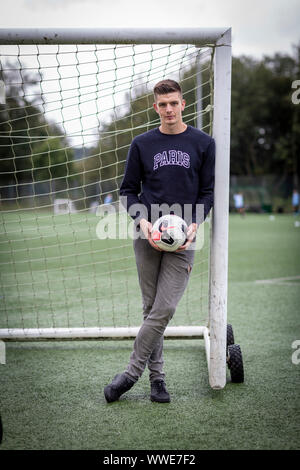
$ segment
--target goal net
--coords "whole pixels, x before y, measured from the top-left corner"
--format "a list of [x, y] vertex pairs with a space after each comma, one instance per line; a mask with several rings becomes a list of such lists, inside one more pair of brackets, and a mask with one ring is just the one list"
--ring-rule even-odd
[[[83, 41], [80, 36], [67, 43], [39, 38], [29, 41], [17, 35], [19, 40], [0, 40], [0, 197], [2, 226], [0, 244], [1, 297], [0, 318], [0, 339], [11, 340], [103, 338], [127, 338], [135, 335], [142, 320], [142, 303], [132, 246], [132, 221], [119, 203], [119, 189], [122, 181], [127, 153], [132, 139], [137, 135], [158, 126], [160, 121], [153, 108], [153, 87], [160, 79], [171, 78], [180, 82], [187, 104], [183, 116], [184, 122], [213, 135], [215, 127], [214, 118], [216, 105], [215, 48], [218, 38], [194, 45], [185, 41], [168, 44], [158, 39], [145, 42], [124, 40], [100, 42]], [[213, 245], [210, 235], [211, 214], [199, 232], [195, 262], [189, 285], [168, 328], [169, 335], [177, 337], [203, 337], [203, 326], [210, 326], [212, 274], [214, 270], [209, 254]]]

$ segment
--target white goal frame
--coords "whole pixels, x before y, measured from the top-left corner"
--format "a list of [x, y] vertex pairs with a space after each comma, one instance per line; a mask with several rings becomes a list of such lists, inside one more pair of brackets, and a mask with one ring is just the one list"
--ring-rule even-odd
[[[231, 28], [185, 28], [165, 30], [161, 29], [139, 29], [134, 28], [116, 29], [0, 29], [0, 45], [31, 44], [195, 44], [196, 46], [209, 45], [215, 46], [214, 59], [213, 137], [216, 143], [216, 153], [214, 207], [212, 211], [211, 224], [209, 292], [209, 326], [189, 327], [167, 327], [164, 338], [204, 338], [210, 385], [213, 389], [222, 389], [226, 383], [226, 347], [227, 313], [228, 233], [229, 191], [230, 133], [231, 73]], [[135, 337], [139, 328], [70, 328], [0, 329], [0, 340], [9, 341], [100, 339], [127, 339]]]

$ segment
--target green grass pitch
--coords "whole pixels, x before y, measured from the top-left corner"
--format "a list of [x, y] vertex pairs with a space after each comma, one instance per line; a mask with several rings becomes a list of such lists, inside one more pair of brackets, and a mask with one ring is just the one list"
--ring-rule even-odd
[[[126, 366], [133, 342], [99, 341], [78, 342], [6, 343], [6, 364], [0, 364], [0, 408], [4, 431], [2, 449], [201, 449], [300, 449], [300, 405], [299, 401], [300, 365], [292, 362], [293, 342], [300, 339], [300, 229], [295, 222], [300, 220], [290, 215], [276, 215], [273, 221], [266, 215], [247, 215], [243, 218], [237, 215], [230, 215], [228, 321], [233, 325], [236, 343], [242, 346], [246, 381], [242, 384], [232, 384], [229, 380], [224, 390], [214, 391], [209, 387], [203, 340], [165, 341], [165, 368], [167, 384], [172, 400], [170, 404], [152, 403], [149, 398], [149, 383], [146, 371], [138, 383], [116, 403], [106, 404], [103, 394], [103, 387]], [[46, 279], [40, 278], [41, 288], [35, 292], [36, 306], [34, 321], [44, 322], [38, 308], [45, 294], [45, 283], [50, 282], [54, 288], [87, 292], [90, 287], [83, 274], [81, 284], [59, 285], [57, 278]], [[134, 265], [130, 267], [121, 265], [118, 280], [120, 292], [136, 290]], [[58, 325], [71, 320], [58, 296], [50, 299], [48, 315]], [[91, 319], [93, 303], [83, 306], [91, 323], [98, 319], [105, 323], [107, 314], [104, 298], [100, 308]], [[75, 319], [79, 320], [82, 304], [78, 303], [75, 291], [68, 309], [76, 312]], [[99, 281], [99, 287], [90, 292], [91, 300], [100, 295], [107, 279], [99, 279], [96, 266], [95, 276]], [[135, 300], [131, 296], [126, 315], [132, 310], [139, 314], [141, 300]], [[117, 287], [109, 285], [115, 295], [115, 316], [120, 315]], [[27, 326], [32, 321], [24, 305], [23, 321]], [[26, 268], [22, 266], [19, 275], [22, 283], [26, 285]], [[65, 258], [63, 269], [72, 268], [72, 256]], [[45, 247], [37, 245], [36, 258], [41, 258]], [[83, 250], [84, 242], [78, 238], [78, 257]], [[36, 232], [40, 240], [46, 227], [39, 226]], [[32, 275], [37, 276], [40, 268], [38, 260]], [[48, 239], [48, 257], [54, 256]], [[8, 319], [0, 318], [0, 326], [4, 327]], [[73, 254], [66, 245], [64, 255]], [[8, 272], [3, 272], [3, 279], [8, 282]], [[26, 303], [26, 290], [20, 294]], [[82, 260], [82, 265], [90, 263], [88, 258]], [[20, 231], [16, 225], [16, 242]], [[11, 322], [20, 321], [17, 315]], [[33, 228], [28, 221], [28, 229]]]
[[[0, 328], [94, 327], [137, 326], [141, 323], [141, 300], [131, 238], [101, 239], [97, 238], [97, 228], [101, 218], [87, 212], [55, 216], [49, 212], [31, 210], [7, 213], [3, 217], [3, 232], [0, 238], [1, 288]], [[208, 224], [204, 224], [206, 234], [204, 248], [198, 254], [193, 270], [193, 275], [187, 291], [179, 307], [173, 324], [197, 324], [206, 322], [208, 309], [207, 299], [208, 281]], [[130, 218], [123, 212], [115, 226], [113, 217], [109, 219], [110, 227], [122, 226], [123, 237]], [[204, 238], [199, 232], [199, 242]], [[132, 234], [132, 227], [127, 230]]]

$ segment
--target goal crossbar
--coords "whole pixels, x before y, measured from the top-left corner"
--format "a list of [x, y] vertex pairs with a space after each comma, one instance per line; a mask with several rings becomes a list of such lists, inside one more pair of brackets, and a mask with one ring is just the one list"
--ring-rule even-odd
[[145, 44], [149, 43], [158, 44], [193, 44], [200, 46], [211, 44], [215, 44], [223, 38], [224, 45], [228, 39], [226, 35], [228, 28], [176, 28], [172, 29], [156, 28], [123, 28], [119, 29], [107, 28], [58, 28], [54, 29], [46, 28], [9, 28], [0, 29], [0, 44], [8, 45], [11, 44], [21, 44], [25, 45], [36, 44], [107, 44], [115, 43], [122, 44]]

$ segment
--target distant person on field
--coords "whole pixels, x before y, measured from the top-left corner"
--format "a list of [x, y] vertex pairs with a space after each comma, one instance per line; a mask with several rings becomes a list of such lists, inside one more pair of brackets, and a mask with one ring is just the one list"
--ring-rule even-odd
[[104, 200], [104, 204], [108, 204], [112, 203], [113, 199], [113, 197], [111, 193], [110, 193], [106, 195]]
[[238, 213], [242, 215], [244, 215], [245, 211], [244, 204], [244, 200], [243, 195], [241, 192], [237, 192], [239, 193], [234, 194], [234, 200], [235, 208]]
[[292, 197], [292, 201], [293, 211], [294, 215], [295, 215], [299, 214], [299, 210], [300, 198], [299, 193], [297, 189], [294, 189], [293, 192]]

